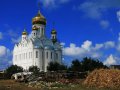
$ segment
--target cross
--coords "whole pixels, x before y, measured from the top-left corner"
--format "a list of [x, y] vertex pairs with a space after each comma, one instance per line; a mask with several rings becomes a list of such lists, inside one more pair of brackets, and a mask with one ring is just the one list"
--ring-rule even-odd
[[38, 1], [38, 7], [40, 11], [40, 1]]

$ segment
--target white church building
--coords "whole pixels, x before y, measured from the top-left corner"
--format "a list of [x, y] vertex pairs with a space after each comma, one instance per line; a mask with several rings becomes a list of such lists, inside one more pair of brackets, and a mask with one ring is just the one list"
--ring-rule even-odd
[[17, 65], [22, 67], [24, 70], [28, 70], [30, 66], [37, 66], [42, 71], [46, 72], [47, 70], [48, 63], [52, 61], [55, 62], [57, 62], [61, 64], [62, 62], [62, 48], [60, 42], [58, 42], [57, 37], [57, 33], [55, 29], [54, 28], [51, 32], [51, 39], [47, 38], [45, 31], [46, 31], [46, 20], [44, 16], [42, 15], [40, 11], [38, 11], [38, 13], [32, 20], [32, 30], [30, 36], [28, 36], [28, 34], [26, 30], [25, 29], [22, 33], [21, 39], [19, 43], [15, 44], [13, 52], [13, 65]]

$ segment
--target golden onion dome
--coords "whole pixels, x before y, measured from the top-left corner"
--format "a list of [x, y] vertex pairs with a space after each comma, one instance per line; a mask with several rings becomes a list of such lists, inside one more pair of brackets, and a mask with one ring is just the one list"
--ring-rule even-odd
[[57, 32], [54, 28], [51, 32], [51, 34], [57, 34]]
[[44, 16], [40, 13], [40, 11], [39, 9], [37, 16], [35, 16], [32, 20], [32, 24], [42, 24], [46, 25], [46, 20]]
[[27, 35], [27, 33], [25, 29], [24, 30], [22, 33], [22, 35]]
[[38, 27], [34, 26], [33, 26], [32, 30], [38, 30]]

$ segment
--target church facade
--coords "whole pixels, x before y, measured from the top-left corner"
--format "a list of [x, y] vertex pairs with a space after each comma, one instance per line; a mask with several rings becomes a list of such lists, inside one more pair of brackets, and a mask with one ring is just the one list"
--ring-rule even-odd
[[25, 29], [22, 33], [21, 40], [19, 43], [15, 44], [13, 52], [13, 65], [17, 65], [22, 67], [24, 70], [28, 70], [30, 66], [36, 66], [41, 69], [39, 70], [42, 71], [46, 72], [47, 70], [48, 63], [52, 61], [53, 62], [57, 62], [61, 64], [62, 62], [62, 48], [60, 44], [60, 42], [58, 42], [57, 37], [57, 33], [55, 29], [54, 28], [51, 32], [51, 39], [47, 38], [45, 31], [46, 31], [46, 20], [44, 16], [42, 15], [40, 11], [38, 11], [38, 13], [32, 20], [32, 30], [30, 36], [28, 36], [28, 34], [26, 30]]

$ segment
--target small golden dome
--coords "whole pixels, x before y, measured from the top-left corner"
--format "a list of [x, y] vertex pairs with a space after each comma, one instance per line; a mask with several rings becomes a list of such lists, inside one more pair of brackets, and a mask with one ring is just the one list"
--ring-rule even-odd
[[27, 35], [27, 33], [25, 29], [24, 30], [22, 33], [22, 35]]
[[57, 34], [57, 32], [54, 28], [51, 33], [52, 34]]
[[37, 16], [35, 16], [32, 20], [32, 24], [42, 24], [46, 25], [46, 20], [44, 16], [40, 13], [40, 11], [39, 9]]
[[35, 26], [33, 26], [32, 30], [37, 30], [39, 29]]

